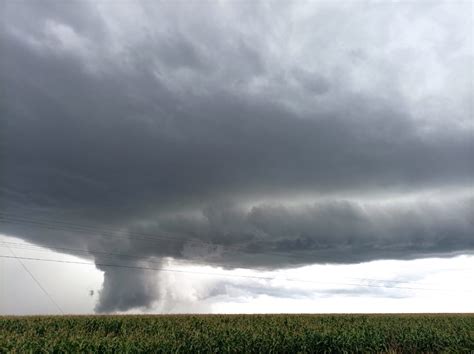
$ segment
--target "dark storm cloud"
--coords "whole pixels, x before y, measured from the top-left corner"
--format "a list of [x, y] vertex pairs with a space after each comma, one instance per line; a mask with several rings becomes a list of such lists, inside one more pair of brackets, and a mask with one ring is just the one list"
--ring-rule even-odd
[[96, 307], [96, 311], [102, 312], [125, 311], [134, 308], [146, 306], [150, 306], [156, 299], [157, 294], [156, 289], [157, 279], [155, 274], [148, 271], [137, 271], [132, 269], [128, 269], [117, 271], [108, 267], [102, 268], [99, 266], [98, 268], [104, 271], [104, 281], [100, 295], [101, 300]]
[[[2, 149], [0, 203], [3, 210], [20, 218], [59, 219], [74, 225], [94, 225], [94, 230], [78, 232], [69, 226], [47, 232], [39, 227], [2, 222], [2, 231], [42, 245], [138, 254], [145, 260], [169, 256], [231, 266], [273, 268], [318, 262], [356, 262], [384, 258], [412, 258], [430, 254], [472, 251], [472, 180], [473, 172], [472, 87], [458, 74], [469, 70], [469, 40], [459, 35], [467, 22], [463, 4], [452, 4], [446, 20], [442, 8], [426, 4], [430, 17], [416, 5], [372, 7], [367, 12], [355, 2], [338, 7], [316, 4], [309, 21], [296, 5], [280, 7], [248, 3], [199, 5], [138, 3], [123, 4], [51, 1], [33, 4], [22, 1], [6, 1], [0, 38], [2, 97], [1, 103]], [[105, 279], [98, 311], [110, 311], [150, 305], [157, 295], [152, 291], [154, 279], [146, 272], [129, 273], [105, 267]], [[369, 204], [367, 211], [354, 201], [341, 202], [345, 195], [371, 197], [389, 193], [402, 196], [432, 189], [449, 191], [442, 194], [443, 204]], [[99, 229], [121, 230], [124, 235], [142, 233], [165, 235], [169, 238], [147, 242], [133, 238], [109, 239]], [[330, 198], [325, 202], [295, 206], [259, 202], [271, 198], [290, 201], [303, 195]], [[395, 10], [415, 17], [408, 33], [404, 22], [390, 14]], [[469, 194], [451, 199], [450, 190], [465, 190]], [[383, 30], [388, 20], [397, 32]], [[350, 21], [347, 28], [333, 25]], [[432, 45], [418, 48], [426, 40]]]
[[[353, 263], [374, 259], [395, 258], [399, 259], [410, 258], [430, 254], [434, 255], [461, 250], [472, 250], [474, 243], [471, 233], [473, 224], [472, 215], [473, 198], [468, 198], [449, 202], [411, 202], [387, 204], [371, 203], [362, 204], [348, 201], [333, 201], [289, 207], [281, 205], [257, 205], [246, 211], [230, 206], [221, 205], [204, 210], [201, 217], [175, 217], [161, 221], [158, 234], [175, 235], [175, 239], [194, 238], [213, 244], [222, 244], [222, 248], [214, 251], [216, 258], [226, 258], [229, 265], [235, 259], [238, 267], [244, 264], [260, 267], [284, 266], [317, 262]], [[262, 257], [252, 257], [253, 253]]]

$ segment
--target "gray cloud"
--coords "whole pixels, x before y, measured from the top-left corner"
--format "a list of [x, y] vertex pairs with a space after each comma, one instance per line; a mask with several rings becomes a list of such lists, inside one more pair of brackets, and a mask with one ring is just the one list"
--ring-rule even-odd
[[144, 307], [150, 307], [156, 299], [158, 295], [157, 290], [157, 279], [154, 273], [145, 270], [127, 269], [121, 269], [118, 271], [112, 267], [97, 267], [104, 271], [104, 281], [103, 286], [100, 292], [100, 301], [97, 305], [95, 311], [102, 312], [125, 311], [131, 308]]
[[[309, 3], [281, 5], [262, 3], [211, 4], [203, 5], [140, 2], [124, 4], [48, 1], [41, 5], [18, 1], [6, 1], [0, 38], [2, 49], [0, 76], [2, 83], [1, 117], [2, 137], [0, 204], [3, 210], [20, 218], [59, 219], [68, 225], [45, 232], [44, 227], [4, 218], [1, 231], [45, 245], [138, 254], [146, 261], [150, 257], [173, 257], [234, 266], [273, 268], [317, 262], [356, 262], [385, 258], [407, 258], [472, 251], [472, 183], [473, 171], [472, 78], [464, 74], [472, 71], [472, 49], [467, 29], [471, 20], [469, 4], [397, 4], [377, 5]], [[150, 305], [157, 297], [152, 276], [107, 268], [98, 311], [110, 311]], [[428, 190], [442, 190], [440, 202], [393, 203], [387, 206], [363, 201], [388, 195], [405, 196]], [[113, 229], [112, 235], [160, 234], [168, 237], [149, 243], [134, 237], [115, 239], [96, 229]], [[293, 205], [302, 195], [322, 202]], [[95, 230], [77, 230], [77, 225], [94, 225]], [[452, 191], [467, 191], [463, 196], [451, 197]]]
[[277, 298], [290, 299], [321, 298], [337, 295], [342, 296], [364, 296], [398, 298], [404, 298], [409, 296], [402, 291], [395, 293], [387, 289], [394, 284], [388, 284], [386, 289], [381, 287], [382, 284], [373, 284], [375, 288], [361, 286], [361, 287], [352, 288], [330, 289], [295, 289], [272, 287], [267, 284], [263, 285], [238, 284], [238, 286], [231, 283], [222, 282], [213, 287], [211, 291], [207, 294], [202, 294], [202, 299], [209, 299], [230, 296], [234, 297], [243, 296], [256, 298], [261, 295], [265, 295]]

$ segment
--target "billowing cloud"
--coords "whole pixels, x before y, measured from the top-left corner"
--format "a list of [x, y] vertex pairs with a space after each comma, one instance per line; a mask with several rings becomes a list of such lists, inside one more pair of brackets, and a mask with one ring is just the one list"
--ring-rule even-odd
[[[388, 258], [412, 258], [472, 251], [473, 177], [472, 67], [472, 11], [469, 3], [336, 3], [303, 2], [284, 4], [261, 2], [167, 3], [135, 2], [131, 3], [46, 1], [39, 4], [5, 0], [1, 32], [1, 182], [2, 231], [45, 246], [92, 250], [99, 268], [105, 253], [136, 254], [135, 264], [173, 257], [232, 267], [245, 265], [261, 268], [279, 268], [291, 265], [325, 262], [346, 263]], [[99, 311], [112, 311], [150, 305], [159, 295], [153, 290], [155, 279], [145, 272], [106, 269]]]

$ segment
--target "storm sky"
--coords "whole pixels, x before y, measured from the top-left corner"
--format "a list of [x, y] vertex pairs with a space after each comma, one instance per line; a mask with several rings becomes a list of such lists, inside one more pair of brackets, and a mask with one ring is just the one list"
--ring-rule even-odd
[[[388, 259], [403, 260], [471, 254], [474, 249], [474, 125], [473, 114], [474, 4], [469, 1], [291, 1], [118, 1], [2, 0], [0, 38], [0, 233], [21, 238], [27, 242], [94, 261], [104, 275], [95, 310], [101, 313], [151, 307], [166, 290], [167, 283], [142, 267], [164, 265], [171, 259], [227, 269], [242, 268], [270, 271], [320, 264], [351, 264]], [[103, 265], [110, 263], [137, 266], [133, 272]]]

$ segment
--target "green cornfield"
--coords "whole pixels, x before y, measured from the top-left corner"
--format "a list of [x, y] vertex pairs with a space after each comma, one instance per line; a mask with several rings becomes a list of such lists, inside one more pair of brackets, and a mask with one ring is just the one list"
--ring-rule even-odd
[[428, 352], [467, 352], [474, 353], [474, 314], [422, 314], [418, 315], [181, 315], [131, 316], [63, 316], [0, 317], [0, 353], [45, 353], [88, 352], [111, 353], [119, 352], [134, 353], [152, 352], [213, 353], [247, 353], [364, 352]]

